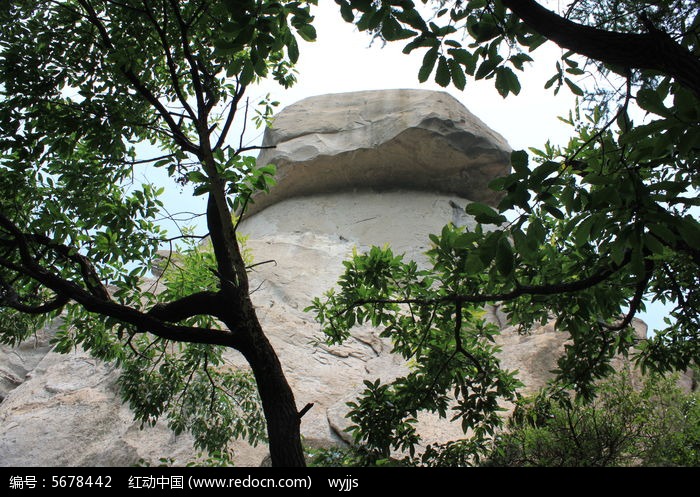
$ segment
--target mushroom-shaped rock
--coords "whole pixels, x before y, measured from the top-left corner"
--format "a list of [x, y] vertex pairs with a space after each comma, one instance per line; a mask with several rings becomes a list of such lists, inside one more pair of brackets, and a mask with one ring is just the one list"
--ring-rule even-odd
[[505, 139], [467, 110], [458, 100], [444, 92], [402, 89], [392, 90], [366, 91], [310, 97], [285, 108], [274, 119], [272, 128], [267, 130], [263, 142], [263, 147], [273, 147], [262, 151], [258, 159], [259, 164], [273, 163], [277, 166], [277, 185], [267, 194], [257, 196], [247, 214], [252, 214], [286, 198], [359, 189], [384, 191], [398, 189], [437, 192], [459, 196], [474, 201], [494, 203], [498, 195], [486, 187], [491, 180], [508, 173], [510, 149]]

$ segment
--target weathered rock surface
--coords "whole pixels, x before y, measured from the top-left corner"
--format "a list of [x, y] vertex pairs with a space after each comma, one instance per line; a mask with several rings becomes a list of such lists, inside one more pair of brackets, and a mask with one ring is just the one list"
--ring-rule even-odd
[[30, 378], [12, 392], [0, 406], [0, 464], [11, 466], [123, 466], [134, 465], [142, 458], [156, 461], [162, 457], [179, 457], [192, 452], [192, 442], [186, 437], [175, 437], [167, 427], [161, 426], [142, 432], [133, 420], [133, 414], [120, 403], [117, 388], [118, 371], [80, 351], [64, 355], [48, 352], [33, 370]]
[[269, 195], [257, 197], [249, 215], [285, 198], [320, 193], [351, 191], [356, 188], [381, 190], [398, 188], [454, 194], [473, 201], [492, 202], [496, 199], [495, 193], [486, 187], [491, 180], [508, 172], [510, 148], [504, 139], [467, 110], [461, 103], [447, 93], [421, 90], [392, 90], [388, 91], [368, 91], [310, 97], [286, 108], [275, 118], [272, 130], [266, 133], [263, 145], [276, 147], [260, 153], [259, 164], [273, 163], [278, 167], [277, 186]]
[[16, 346], [0, 345], [0, 403], [4, 400], [8, 393], [24, 382], [27, 377], [30, 373], [50, 350], [51, 346], [49, 342], [52, 334], [51, 328], [45, 330], [41, 330], [35, 335]]
[[[466, 224], [474, 222], [463, 212], [467, 200], [491, 200], [484, 185], [495, 176], [508, 170], [508, 148], [503, 140], [447, 94], [404, 90], [387, 92], [366, 92], [310, 98], [281, 112], [265, 142], [278, 147], [265, 153], [263, 159], [278, 163], [279, 183], [269, 196], [258, 198], [251, 213], [241, 223], [240, 230], [251, 237], [247, 243], [257, 261], [276, 261], [254, 267], [251, 284], [260, 319], [278, 353], [300, 408], [313, 401], [314, 407], [302, 418], [302, 432], [307, 444], [326, 445], [347, 439], [346, 402], [354, 397], [365, 379], [389, 380], [407, 371], [402, 361], [389, 353], [390, 345], [369, 328], [358, 328], [348, 342], [340, 346], [313, 345], [319, 337], [319, 327], [303, 309], [335, 283], [352, 249], [390, 243], [396, 253], [419, 259], [428, 247], [428, 234], [439, 232], [445, 223]], [[48, 351], [45, 339], [40, 347], [23, 351], [20, 361], [4, 349], [0, 363], [6, 397], [0, 406], [0, 466], [81, 465], [130, 465], [142, 458], [155, 462], [163, 456], [183, 464], [195, 457], [189, 437], [176, 437], [163, 425], [140, 430], [128, 409], [120, 403], [117, 387], [118, 371], [78, 351], [64, 356]], [[546, 381], [566, 338], [546, 327], [521, 337], [514, 329], [504, 329], [502, 361], [505, 367], [521, 370], [520, 376], [532, 390]], [[419, 428], [427, 443], [459, 437], [459, 428], [433, 416], [423, 416]], [[266, 455], [266, 448], [240, 445], [237, 462], [241, 465], [258, 465]], [[244, 365], [243, 359], [232, 352], [227, 357], [232, 364]], [[502, 325], [503, 316], [493, 309], [490, 319]]]

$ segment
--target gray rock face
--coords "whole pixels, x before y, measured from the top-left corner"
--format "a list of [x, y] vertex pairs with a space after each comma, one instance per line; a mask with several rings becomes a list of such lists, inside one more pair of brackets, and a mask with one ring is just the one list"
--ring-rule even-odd
[[305, 99], [286, 108], [275, 117], [272, 129], [266, 132], [262, 145], [276, 147], [263, 151], [258, 160], [259, 164], [274, 163], [277, 167], [277, 185], [270, 194], [256, 197], [249, 211], [249, 215], [285, 198], [320, 193], [351, 191], [356, 188], [384, 191], [394, 189], [412, 189], [452, 194], [475, 201], [494, 203], [496, 195], [486, 187], [491, 180], [508, 172], [510, 148], [504, 139], [467, 110], [461, 103], [447, 93], [421, 90], [387, 90], [324, 95]]
[[52, 332], [48, 330], [41, 330], [34, 336], [14, 347], [7, 345], [0, 345], [0, 403], [4, 400], [8, 393], [23, 383], [31, 372], [46, 354], [50, 351], [51, 347], [49, 342]]
[[192, 443], [188, 437], [177, 437], [165, 426], [159, 425], [142, 432], [128, 408], [120, 403], [117, 387], [118, 371], [80, 351], [68, 354], [47, 353], [35, 367], [25, 382], [11, 392], [0, 406], [0, 463], [4, 466], [131, 466], [143, 459], [157, 462], [160, 457], [191, 457]]

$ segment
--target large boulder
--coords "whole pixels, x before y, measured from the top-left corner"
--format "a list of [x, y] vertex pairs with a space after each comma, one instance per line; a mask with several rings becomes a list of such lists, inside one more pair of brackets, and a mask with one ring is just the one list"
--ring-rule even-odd
[[402, 89], [331, 94], [307, 98], [286, 108], [274, 118], [272, 128], [266, 131], [262, 146], [273, 147], [262, 151], [258, 164], [274, 163], [277, 167], [277, 186], [267, 195], [257, 197], [247, 213], [252, 214], [285, 198], [320, 193], [351, 191], [356, 188], [384, 191], [394, 189], [411, 189], [452, 194], [475, 201], [493, 203], [498, 196], [486, 187], [490, 181], [509, 172], [510, 148], [504, 138], [467, 110], [458, 100], [444, 92]]

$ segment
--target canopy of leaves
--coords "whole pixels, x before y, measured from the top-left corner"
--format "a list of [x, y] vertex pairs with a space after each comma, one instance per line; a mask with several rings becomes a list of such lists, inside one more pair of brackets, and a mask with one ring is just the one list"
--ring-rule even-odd
[[[171, 216], [159, 200], [164, 188], [138, 182], [143, 170], [163, 167], [172, 181], [168, 187], [191, 183], [195, 193], [209, 195], [209, 230], [236, 232], [230, 211], [243, 209], [254, 190], [264, 190], [273, 183], [274, 166], [257, 167], [241, 137], [237, 147], [228, 135], [243, 103], [246, 86], [260, 78], [272, 77], [286, 88], [296, 80], [292, 68], [298, 57], [297, 36], [307, 40], [316, 38], [308, 5], [316, 1], [293, 2], [204, 0], [196, 2], [169, 0], [134, 1], [68, 0], [48, 2], [30, 0], [0, 4], [0, 69], [0, 341], [16, 344], [38, 327], [61, 315], [63, 324], [56, 338], [57, 350], [66, 352], [80, 345], [97, 357], [123, 365], [122, 396], [131, 403], [138, 419], [149, 424], [165, 414], [175, 431], [191, 430], [200, 448], [228, 452], [232, 436], [243, 436], [255, 443], [266, 436], [253, 376], [225, 365], [219, 344], [237, 348], [241, 342], [222, 318], [235, 304], [220, 305], [222, 280], [236, 285], [245, 308], [245, 259], [234, 236], [218, 237], [208, 252], [197, 243], [205, 236], [186, 231], [171, 237], [160, 228], [160, 221]], [[179, 258], [168, 257], [160, 280], [144, 283], [154, 273], [163, 247], [182, 250]], [[264, 103], [261, 123], [272, 113], [272, 102]]]
[[[463, 430], [473, 433], [472, 444], [484, 444], [501, 422], [502, 401], [514, 400], [516, 390], [520, 385], [513, 373], [502, 369], [496, 355], [499, 349], [493, 341], [499, 327], [487, 322], [479, 307], [453, 298], [454, 294], [462, 292], [465, 281], [455, 266], [464, 264], [452, 249], [437, 247], [429, 252], [433, 270], [419, 270], [415, 262], [405, 262], [402, 256], [395, 256], [389, 248], [381, 249], [373, 247], [368, 254], [357, 255], [346, 263], [346, 272], [340, 279], [338, 292], [330, 291], [325, 300], [315, 299], [309, 310], [315, 310], [331, 345], [346, 340], [353, 326], [369, 323], [381, 329], [381, 336], [392, 339], [394, 353], [400, 354], [411, 366], [411, 373], [388, 384], [365, 381], [365, 389], [358, 401], [350, 403], [349, 419], [355, 424], [350, 428], [356, 441], [367, 449], [366, 460], [374, 464], [390, 458], [397, 450], [413, 457], [420, 437], [415, 428], [418, 412], [428, 411], [460, 422]], [[446, 227], [442, 234], [445, 238], [465, 236]]]
[[[482, 331], [462, 324], [483, 305], [501, 303], [510, 323], [526, 332], [553, 319], [557, 327], [572, 337], [555, 373], [560, 384], [590, 399], [594, 393], [594, 381], [611, 373], [610, 358], [633, 351], [642, 368], [663, 371], [686, 368], [700, 361], [700, 224], [697, 217], [700, 143], [700, 10], [696, 2], [673, 0], [658, 2], [603, 2], [573, 1], [554, 12], [531, 0], [421, 1], [434, 8], [431, 15], [411, 1], [336, 0], [344, 19], [386, 41], [404, 40], [406, 54], [421, 49], [424, 54], [417, 78], [423, 82], [433, 75], [437, 84], [464, 89], [468, 78], [490, 79], [503, 97], [520, 93], [519, 77], [539, 46], [550, 39], [564, 50], [547, 87], [558, 93], [564, 87], [580, 97], [580, 106], [561, 120], [572, 127], [572, 138], [565, 146], [539, 145], [511, 154], [512, 173], [490, 184], [503, 195], [498, 206], [471, 204], [466, 209], [480, 224], [473, 230], [449, 226], [432, 238], [431, 265], [424, 271], [406, 271], [411, 263], [392, 263], [386, 250], [353, 257], [339, 283], [339, 289], [313, 305], [326, 334], [333, 340], [345, 338], [355, 323], [371, 319], [407, 358], [435, 335], [443, 355], [436, 371], [448, 378], [452, 373], [452, 359], [468, 351], [476, 365], [477, 350], [490, 355], [495, 351], [476, 344], [485, 337]], [[372, 383], [351, 415], [361, 439], [374, 448], [371, 429], [357, 414], [364, 402], [376, 402], [380, 393], [385, 406], [403, 405], [395, 396], [404, 379], [388, 387]], [[641, 340], [630, 324], [650, 300], [672, 306], [666, 327]], [[462, 369], [469, 381], [480, 381], [479, 369]], [[420, 398], [422, 390], [406, 388], [403, 398]], [[442, 447], [445, 452], [461, 453], [457, 445]], [[384, 267], [367, 262], [386, 257]], [[499, 369], [492, 355], [484, 363]], [[425, 374], [417, 360], [414, 374]]]

